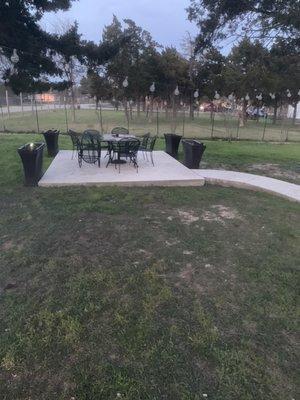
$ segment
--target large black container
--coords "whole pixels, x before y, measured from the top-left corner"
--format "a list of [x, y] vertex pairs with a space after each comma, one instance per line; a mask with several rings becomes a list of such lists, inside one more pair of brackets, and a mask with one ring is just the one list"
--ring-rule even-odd
[[179, 146], [182, 136], [180, 135], [168, 133], [169, 134], [164, 134], [166, 146], [166, 153], [167, 153], [173, 157], [176, 158], [178, 158], [178, 150]]
[[45, 144], [42, 141], [37, 143], [30, 143], [26, 144], [18, 149], [18, 152], [22, 160], [25, 178], [25, 183], [24, 181], [25, 186], [37, 186], [39, 181], [43, 174], [43, 152]]
[[202, 158], [202, 156], [206, 148], [206, 146], [202, 143], [195, 140], [183, 140], [182, 143], [183, 144], [184, 156], [183, 164], [187, 167], [191, 169], [199, 169], [200, 162]]
[[58, 145], [58, 137], [60, 132], [56, 130], [49, 130], [43, 133], [47, 145], [48, 155], [50, 157], [55, 157], [57, 154], [59, 150]]

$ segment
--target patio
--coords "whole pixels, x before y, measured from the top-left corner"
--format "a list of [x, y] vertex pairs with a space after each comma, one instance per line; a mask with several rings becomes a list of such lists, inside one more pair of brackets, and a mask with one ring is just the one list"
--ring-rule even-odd
[[104, 150], [101, 155], [101, 167], [85, 163], [79, 168], [76, 154], [72, 157], [72, 151], [62, 150], [57, 155], [40, 181], [38, 185], [43, 187], [62, 186], [76, 186], [80, 185], [89, 186], [108, 186], [112, 185], [121, 186], [203, 186], [205, 182], [204, 178], [187, 168], [178, 161], [162, 151], [153, 151], [154, 166], [140, 154], [138, 156], [138, 162], [139, 168], [137, 173], [136, 169], [128, 163], [122, 164], [120, 173], [113, 165], [109, 165], [106, 169], [107, 158], [105, 158], [106, 153]]

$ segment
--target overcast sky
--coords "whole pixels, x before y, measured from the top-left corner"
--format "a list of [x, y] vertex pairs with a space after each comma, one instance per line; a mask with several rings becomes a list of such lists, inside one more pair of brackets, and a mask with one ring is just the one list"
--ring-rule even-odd
[[180, 50], [182, 40], [188, 30], [193, 35], [197, 34], [197, 29], [195, 25], [187, 20], [187, 13], [185, 9], [189, 4], [189, 0], [79, 0], [74, 2], [71, 9], [68, 12], [50, 13], [45, 16], [43, 22], [47, 29], [52, 30], [51, 28], [58, 18], [60, 21], [65, 19], [71, 21], [77, 20], [79, 24], [79, 31], [83, 34], [83, 38], [97, 42], [100, 40], [104, 25], [111, 24], [113, 13], [121, 20], [125, 18], [129, 18], [133, 20], [141, 27], [149, 31], [157, 42], [165, 46], [175, 46]]

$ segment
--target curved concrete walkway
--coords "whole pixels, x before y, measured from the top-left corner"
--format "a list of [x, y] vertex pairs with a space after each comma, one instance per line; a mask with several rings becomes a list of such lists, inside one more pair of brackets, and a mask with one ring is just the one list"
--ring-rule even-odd
[[198, 170], [193, 170], [195, 173], [204, 178], [206, 183], [219, 185], [228, 187], [247, 188], [245, 189], [257, 190], [271, 193], [288, 199], [293, 201], [300, 202], [300, 185], [295, 184], [263, 176], [233, 171], [221, 170], [200, 169]]

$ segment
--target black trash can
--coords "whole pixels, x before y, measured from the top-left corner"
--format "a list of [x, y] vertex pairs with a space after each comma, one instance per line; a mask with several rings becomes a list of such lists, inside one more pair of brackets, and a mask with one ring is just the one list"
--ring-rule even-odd
[[168, 133], [169, 134], [164, 134], [166, 146], [166, 153], [177, 159], [178, 157], [178, 150], [179, 146], [182, 136], [180, 135]]
[[34, 143], [30, 143], [26, 144], [18, 149], [18, 152], [22, 160], [25, 178], [25, 183], [24, 181], [25, 186], [37, 186], [39, 181], [43, 174], [43, 152], [45, 144], [42, 142], [38, 142]]
[[49, 130], [43, 133], [47, 145], [48, 155], [50, 157], [55, 157], [57, 154], [59, 150], [58, 145], [58, 137], [60, 132], [56, 130]]
[[193, 169], [199, 169], [199, 165], [206, 147], [204, 144], [195, 140], [183, 140], [182, 143], [183, 144], [184, 156], [183, 164], [188, 168]]

